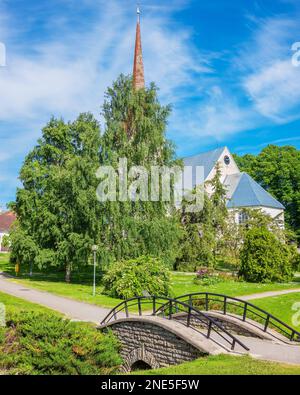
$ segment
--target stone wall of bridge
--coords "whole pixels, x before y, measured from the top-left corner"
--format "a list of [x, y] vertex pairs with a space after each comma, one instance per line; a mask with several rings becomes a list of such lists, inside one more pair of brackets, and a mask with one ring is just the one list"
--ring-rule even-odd
[[126, 320], [119, 322], [115, 322], [110, 328], [118, 338], [121, 343], [121, 355], [124, 361], [121, 369], [124, 373], [132, 371], [137, 363], [142, 362], [148, 365], [152, 369], [178, 364], [196, 359], [207, 354], [194, 346], [182, 337], [180, 337], [163, 327], [154, 323], [149, 322], [127, 321]]

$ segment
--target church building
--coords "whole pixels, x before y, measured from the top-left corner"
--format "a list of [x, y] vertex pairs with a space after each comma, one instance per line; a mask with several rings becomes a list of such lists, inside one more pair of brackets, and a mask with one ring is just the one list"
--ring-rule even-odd
[[[240, 171], [231, 154], [227, 147], [221, 147], [214, 150], [198, 154], [184, 159], [184, 166], [203, 166], [204, 170], [204, 182], [210, 181], [216, 175], [216, 167], [218, 163], [221, 173], [221, 181], [227, 192], [227, 207], [229, 211], [233, 212], [237, 223], [242, 224], [245, 220], [245, 214], [243, 209], [258, 209], [273, 218], [280, 227], [284, 228], [284, 206], [271, 195], [246, 173]], [[212, 192], [210, 184], [206, 184], [206, 190], [208, 194]]]

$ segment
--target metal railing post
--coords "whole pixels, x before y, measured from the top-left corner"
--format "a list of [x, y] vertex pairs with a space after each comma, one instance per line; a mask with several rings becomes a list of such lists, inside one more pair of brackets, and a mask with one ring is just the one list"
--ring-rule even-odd
[[141, 302], [141, 298], [139, 296], [138, 301], [138, 306], [139, 316], [142, 316]]
[[293, 341], [294, 339], [295, 333], [297, 332], [293, 331], [292, 331], [290, 339], [290, 341]]
[[231, 350], [234, 350], [236, 342], [236, 341], [234, 338], [231, 346]]
[[205, 302], [205, 308], [207, 312], [209, 308], [208, 297], [208, 293], [206, 293]]
[[188, 311], [187, 324], [188, 328], [190, 326], [191, 314], [191, 306], [189, 306]]
[[129, 314], [127, 301], [126, 299], [125, 306], [126, 318], [130, 317], [129, 316]]
[[268, 327], [270, 319], [270, 317], [268, 314], [267, 316], [264, 328], [264, 332], [267, 332]]
[[223, 312], [225, 316], [227, 312], [227, 298], [225, 295], [224, 300], [224, 305]]
[[209, 322], [209, 323], [207, 335], [207, 338], [211, 338], [210, 337], [212, 326], [212, 321]]
[[153, 296], [153, 314], [151, 315], [155, 315], [156, 313], [156, 298], [157, 297]]
[[245, 302], [243, 316], [243, 321], [246, 321], [247, 311], [248, 304], [246, 303]]
[[170, 301], [169, 304], [169, 320], [173, 319], [172, 318], [172, 310], [173, 304], [172, 306], [172, 301]]

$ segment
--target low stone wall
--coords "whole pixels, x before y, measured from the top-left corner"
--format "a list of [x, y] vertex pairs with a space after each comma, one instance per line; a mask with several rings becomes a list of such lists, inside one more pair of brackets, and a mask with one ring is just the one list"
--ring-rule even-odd
[[141, 361], [149, 365], [151, 369], [179, 364], [184, 362], [193, 360], [205, 354], [184, 340], [160, 326], [147, 322], [128, 322], [118, 322], [109, 327], [118, 338], [122, 345], [121, 354], [124, 362], [121, 370], [124, 372], [130, 372], [134, 364]]

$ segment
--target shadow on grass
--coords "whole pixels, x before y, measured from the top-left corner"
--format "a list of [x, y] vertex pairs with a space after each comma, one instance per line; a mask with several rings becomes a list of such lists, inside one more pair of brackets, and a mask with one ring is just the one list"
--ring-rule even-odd
[[[34, 271], [30, 277], [30, 269], [28, 265], [21, 267], [21, 271], [16, 275], [15, 269], [15, 265], [9, 262], [9, 256], [0, 253], [0, 272], [10, 277], [18, 278], [24, 280], [46, 282], [61, 283], [65, 283], [65, 274], [64, 270], [59, 270], [51, 267], [51, 270], [41, 271]], [[93, 283], [93, 265], [88, 265], [85, 270], [80, 272], [74, 271], [71, 277], [71, 283], [74, 284], [87, 285], [91, 286]], [[100, 284], [104, 273], [98, 271], [96, 278], [98, 285]]]

